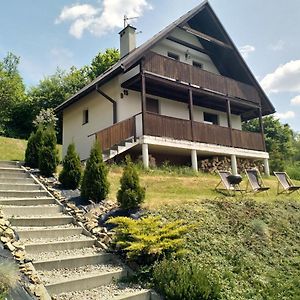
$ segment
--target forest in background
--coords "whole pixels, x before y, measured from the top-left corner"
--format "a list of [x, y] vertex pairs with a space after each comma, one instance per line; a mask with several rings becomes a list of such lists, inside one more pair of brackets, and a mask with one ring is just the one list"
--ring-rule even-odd
[[[41, 109], [54, 108], [63, 102], [93, 80], [118, 61], [120, 56], [118, 49], [106, 49], [104, 53], [99, 53], [92, 59], [91, 63], [80, 68], [72, 67], [68, 70], [64, 70], [58, 67], [54, 74], [41, 79], [36, 86], [26, 87], [18, 69], [21, 58], [10, 52], [0, 61], [0, 135], [2, 136], [27, 139], [34, 128], [33, 121]], [[283, 124], [273, 116], [268, 116], [264, 118], [264, 126], [267, 150], [270, 154], [270, 166], [272, 170], [286, 170], [292, 178], [300, 180], [300, 138], [299, 133], [295, 132], [288, 124]], [[255, 119], [243, 124], [243, 129], [256, 132], [259, 131], [259, 121]], [[57, 130], [58, 141], [61, 142], [61, 124], [59, 123]]]

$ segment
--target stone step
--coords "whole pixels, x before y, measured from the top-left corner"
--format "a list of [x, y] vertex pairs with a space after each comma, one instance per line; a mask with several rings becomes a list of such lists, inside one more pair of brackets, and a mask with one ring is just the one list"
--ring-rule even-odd
[[133, 292], [125, 293], [122, 295], [114, 297], [113, 300], [152, 300], [151, 293], [150, 291], [136, 291], [138, 292]]
[[22, 191], [29, 191], [42, 190], [42, 188], [40, 185], [33, 183], [17, 183], [19, 184], [13, 183], [0, 183], [0, 191], [9, 190], [9, 191], [13, 190]]
[[78, 249], [83, 248], [90, 247], [94, 245], [96, 240], [91, 238], [86, 237], [85, 239], [81, 239], [69, 241], [59, 241], [55, 242], [55, 241], [51, 242], [43, 241], [45, 242], [35, 243], [25, 244], [25, 248], [28, 253], [46, 252], [51, 251], [61, 250], [74, 249]]
[[17, 166], [13, 166], [11, 167], [0, 167], [0, 174], [11, 174], [26, 173], [25, 170]]
[[73, 217], [61, 214], [56, 216], [54, 215], [49, 217], [43, 216], [33, 216], [29, 218], [30, 217], [14, 217], [9, 219], [12, 226], [28, 226], [33, 227], [48, 226], [52, 226], [68, 224], [73, 223], [74, 220]]
[[4, 205], [9, 206], [9, 205], [16, 206], [26, 206], [39, 205], [56, 204], [56, 203], [55, 199], [50, 197], [32, 198], [15, 198], [11, 197], [9, 198], [0, 198], [0, 205]]
[[19, 167], [19, 162], [17, 161], [0, 161], [0, 167]]
[[106, 264], [109, 263], [113, 262], [113, 256], [112, 254], [103, 252], [104, 253], [99, 253], [91, 255], [85, 255], [78, 257], [78, 256], [63, 258], [55, 259], [51, 260], [37, 261], [34, 262], [35, 269], [40, 270], [50, 270], [66, 268], [73, 268], [80, 267], [86, 265]]
[[28, 216], [37, 215], [44, 216], [56, 215], [61, 212], [62, 212], [62, 208], [60, 205], [52, 204], [50, 205], [45, 205], [25, 206], [11, 206], [13, 205], [8, 206], [0, 205], [1, 209], [4, 213], [6, 215], [11, 217], [12, 216]]
[[[33, 178], [29, 177], [19, 178], [1, 178], [0, 176], [0, 184], [7, 184], [5, 183], [12, 184], [33, 184], [34, 182]], [[27, 175], [26, 173], [23, 174]]]
[[50, 284], [46, 285], [46, 288], [51, 297], [53, 294], [59, 294], [65, 292], [70, 292], [76, 290], [83, 290], [90, 289], [98, 287], [102, 285], [106, 285], [127, 275], [127, 270], [121, 270], [123, 271], [104, 272], [97, 274], [90, 275], [86, 275], [81, 278], [73, 280], [65, 280], [58, 283]]
[[65, 228], [55, 228], [47, 227], [47, 229], [35, 229], [23, 227], [18, 227], [17, 230], [19, 236], [21, 240], [23, 239], [46, 238], [44, 239], [51, 238], [56, 238], [57, 236], [64, 237], [70, 236], [77, 235], [81, 234], [83, 230], [81, 227]]
[[44, 190], [5, 190], [0, 190], [0, 198], [11, 197], [16, 198], [25, 197], [23, 198], [36, 197], [42, 197], [49, 196], [48, 192]]
[[8, 172], [0, 173], [0, 180], [3, 179], [18, 179], [27, 178], [31, 178], [29, 173], [28, 173], [24, 171], [22, 172], [14, 172], [10, 173]]

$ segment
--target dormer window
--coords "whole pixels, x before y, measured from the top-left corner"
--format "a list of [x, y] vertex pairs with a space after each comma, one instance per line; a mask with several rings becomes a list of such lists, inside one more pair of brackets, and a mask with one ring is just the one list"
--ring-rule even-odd
[[168, 57], [175, 60], [179, 61], [179, 55], [176, 54], [172, 52], [168, 52]]
[[89, 121], [89, 113], [88, 109], [84, 109], [86, 110], [83, 110], [83, 120], [82, 125], [84, 125], [88, 123]]

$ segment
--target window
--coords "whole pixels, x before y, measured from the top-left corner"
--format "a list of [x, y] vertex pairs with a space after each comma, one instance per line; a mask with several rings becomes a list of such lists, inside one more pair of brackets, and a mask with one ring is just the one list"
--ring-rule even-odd
[[203, 69], [203, 64], [196, 61], [193, 61], [193, 66], [198, 68]]
[[83, 120], [82, 125], [87, 124], [89, 121], [89, 113], [88, 109], [85, 109], [83, 112]]
[[216, 114], [215, 114], [204, 112], [204, 122], [210, 124], [219, 125], [218, 115]]
[[174, 59], [174, 60], [178, 60], [179, 62], [179, 55], [176, 54], [171, 52], [168, 52], [168, 57]]
[[159, 101], [156, 99], [150, 98], [146, 98], [146, 110], [147, 112], [151, 112], [154, 113], [159, 114]]

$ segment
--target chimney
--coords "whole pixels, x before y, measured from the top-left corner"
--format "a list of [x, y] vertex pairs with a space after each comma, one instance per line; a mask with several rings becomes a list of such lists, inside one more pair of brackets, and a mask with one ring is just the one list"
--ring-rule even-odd
[[130, 52], [136, 48], [136, 28], [130, 25], [127, 25], [126, 27], [119, 32], [120, 38], [120, 54], [121, 58], [122, 58], [128, 54]]

